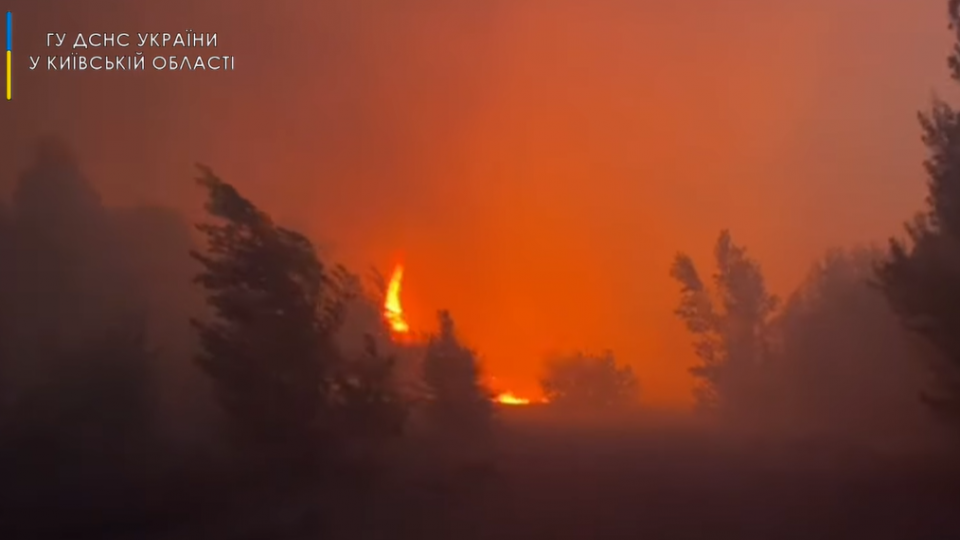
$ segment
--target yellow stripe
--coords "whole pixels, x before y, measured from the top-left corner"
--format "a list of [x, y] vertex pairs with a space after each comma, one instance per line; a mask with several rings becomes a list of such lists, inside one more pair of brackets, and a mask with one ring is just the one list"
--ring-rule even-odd
[[12, 99], [12, 52], [8, 50], [6, 53], [6, 98], [8, 101]]

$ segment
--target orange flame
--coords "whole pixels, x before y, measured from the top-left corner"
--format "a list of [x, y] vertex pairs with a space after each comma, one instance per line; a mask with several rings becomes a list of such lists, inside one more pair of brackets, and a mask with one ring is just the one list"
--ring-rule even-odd
[[384, 318], [392, 331], [399, 334], [405, 334], [409, 332], [409, 325], [405, 320], [400, 300], [401, 285], [403, 276], [403, 266], [398, 264], [395, 268], [388, 285], [384, 302]]
[[532, 402], [530, 399], [524, 398], [519, 397], [510, 392], [505, 392], [496, 396], [494, 399], [495, 402], [506, 405], [528, 405]]

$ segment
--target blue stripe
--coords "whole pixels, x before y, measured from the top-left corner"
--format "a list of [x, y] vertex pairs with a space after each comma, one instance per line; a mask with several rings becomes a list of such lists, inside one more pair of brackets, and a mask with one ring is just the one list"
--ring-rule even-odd
[[12, 51], [12, 12], [7, 11], [6, 16], [6, 34], [7, 52]]

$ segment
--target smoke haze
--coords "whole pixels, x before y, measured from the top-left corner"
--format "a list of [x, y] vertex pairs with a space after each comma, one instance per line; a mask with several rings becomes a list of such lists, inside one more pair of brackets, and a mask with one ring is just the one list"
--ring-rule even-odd
[[[0, 186], [9, 193], [39, 134], [59, 133], [76, 149], [86, 173], [108, 202], [168, 204], [196, 218], [201, 195], [190, 180], [196, 160], [208, 164], [281, 222], [310, 234], [333, 258], [359, 269], [405, 263], [404, 305], [413, 328], [432, 328], [435, 310], [449, 307], [467, 341], [481, 352], [489, 372], [518, 392], [535, 393], [542, 357], [556, 350], [611, 348], [637, 371], [647, 401], [672, 406], [689, 401], [690, 339], [672, 315], [677, 292], [666, 271], [677, 248], [705, 258], [718, 229], [729, 227], [763, 265], [773, 291], [787, 295], [827, 247], [882, 241], [922, 204], [921, 157], [915, 114], [935, 91], [947, 88], [943, 58], [950, 45], [941, 3], [910, 0], [659, 2], [596, 1], [518, 2], [493, 1], [323, 2], [183, 1], [154, 2], [14, 0], [6, 4], [16, 16], [15, 101], [0, 106]], [[28, 55], [46, 55], [46, 32], [176, 32], [188, 29], [219, 33], [219, 52], [236, 56], [236, 71], [216, 73], [116, 73], [28, 71]]]

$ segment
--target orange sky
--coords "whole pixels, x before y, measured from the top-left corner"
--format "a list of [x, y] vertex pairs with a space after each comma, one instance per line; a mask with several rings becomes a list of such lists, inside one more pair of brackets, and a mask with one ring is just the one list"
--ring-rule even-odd
[[[426, 0], [353, 2], [168, 1], [63, 3], [58, 13], [43, 15], [27, 0], [12, 1], [17, 21], [17, 100], [0, 108], [0, 140], [7, 152], [18, 152], [38, 132], [56, 130], [74, 139], [91, 177], [114, 202], [160, 201], [195, 213], [199, 195], [190, 182], [192, 162], [205, 161], [285, 223], [308, 231], [332, 255], [362, 271], [374, 264], [387, 271], [400, 258], [406, 265], [404, 300], [414, 329], [432, 326], [435, 309], [450, 308], [468, 341], [481, 351], [493, 376], [520, 393], [535, 391], [540, 359], [549, 351], [610, 348], [637, 368], [649, 402], [679, 405], [687, 400], [691, 355], [683, 331], [670, 313], [678, 295], [666, 272], [676, 249], [704, 258], [719, 229], [726, 226], [763, 261], [774, 290], [787, 294], [813, 258], [829, 246], [884, 239], [922, 201], [921, 150], [915, 114], [936, 88], [947, 94], [944, 59], [949, 47], [945, 1], [889, 0], [591, 1]], [[236, 73], [123, 74], [27, 72], [25, 55], [45, 55], [43, 36], [50, 31], [175, 31], [186, 28], [220, 33], [220, 53], [236, 55]]]

